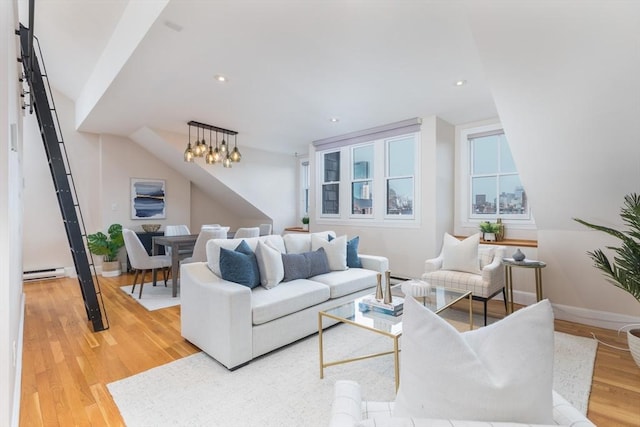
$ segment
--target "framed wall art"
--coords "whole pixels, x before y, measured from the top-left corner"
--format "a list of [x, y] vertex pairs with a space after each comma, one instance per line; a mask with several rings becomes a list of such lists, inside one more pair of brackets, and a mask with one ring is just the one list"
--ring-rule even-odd
[[166, 203], [165, 180], [159, 179], [151, 179], [131, 178], [131, 219], [166, 219]]

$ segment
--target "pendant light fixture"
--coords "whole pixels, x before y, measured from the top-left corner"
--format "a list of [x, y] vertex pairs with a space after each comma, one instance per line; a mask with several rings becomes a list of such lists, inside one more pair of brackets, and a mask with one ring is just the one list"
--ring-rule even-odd
[[190, 138], [191, 132], [191, 125], [189, 125], [189, 139], [187, 147], [184, 153], [184, 161], [187, 162], [193, 162], [194, 155], [191, 144], [191, 136]]
[[[187, 147], [184, 153], [184, 160], [188, 162], [193, 162], [195, 157], [204, 157], [206, 165], [222, 163], [225, 168], [231, 168], [233, 163], [239, 162], [242, 157], [237, 146], [237, 131], [220, 128], [215, 126], [194, 121], [188, 121], [189, 131], [189, 139]], [[196, 141], [192, 148], [191, 139], [191, 129], [192, 125], [197, 130]], [[225, 140], [225, 136], [229, 138], [234, 135], [234, 146], [232, 150], [230, 144]], [[210, 130], [209, 143], [205, 140], [205, 130]], [[218, 133], [222, 133], [222, 142], [218, 145]], [[215, 149], [213, 146], [213, 132], [215, 132]], [[202, 129], [202, 139], [200, 139], [200, 129]]]
[[211, 164], [215, 163], [214, 157], [214, 153], [212, 145], [212, 132], [210, 128], [210, 138], [208, 151], [205, 157], [205, 161], [207, 164]]
[[214, 157], [214, 161], [215, 163], [219, 163], [222, 161], [222, 157], [219, 150], [218, 145], [218, 132], [216, 129], [216, 145], [213, 153]]
[[242, 157], [237, 147], [237, 135], [238, 134], [234, 135], [234, 147], [232, 152], [231, 153], [230, 157], [231, 161], [236, 162], [236, 163], [240, 161]]

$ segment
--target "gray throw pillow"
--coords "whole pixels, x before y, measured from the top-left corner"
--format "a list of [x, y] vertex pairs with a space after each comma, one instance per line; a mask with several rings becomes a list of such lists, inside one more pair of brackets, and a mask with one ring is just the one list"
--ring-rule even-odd
[[323, 247], [318, 249], [318, 250], [310, 252], [302, 253], [309, 261], [310, 265], [309, 277], [311, 277], [331, 272], [330, 271], [327, 255]]
[[310, 269], [310, 263], [308, 258], [303, 254], [285, 254], [281, 254], [284, 268], [284, 277], [283, 281], [291, 281], [297, 279], [305, 279], [309, 277]]

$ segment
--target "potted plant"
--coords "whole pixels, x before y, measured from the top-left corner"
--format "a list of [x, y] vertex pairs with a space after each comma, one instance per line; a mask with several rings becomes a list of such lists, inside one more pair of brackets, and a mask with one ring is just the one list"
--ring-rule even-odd
[[94, 233], [87, 236], [88, 247], [91, 253], [103, 256], [102, 275], [105, 277], [119, 276], [121, 274], [120, 265], [118, 258], [119, 251], [124, 245], [124, 241], [122, 233], [122, 226], [119, 224], [113, 224], [108, 228], [107, 235], [101, 232]]
[[496, 234], [500, 232], [501, 230], [500, 224], [496, 223], [492, 223], [488, 221], [484, 221], [479, 224], [480, 231], [483, 233], [483, 240], [488, 241], [496, 241]]
[[[640, 303], [640, 195], [633, 193], [625, 196], [620, 215], [624, 223], [630, 228], [626, 231], [621, 231], [611, 228], [590, 223], [574, 217], [574, 220], [592, 229], [604, 232], [620, 240], [621, 247], [607, 246], [614, 254], [612, 263], [601, 249], [586, 252], [594, 262], [594, 266], [603, 272], [608, 282], [632, 295]], [[636, 364], [640, 367], [640, 329], [630, 329], [626, 331], [630, 350]], [[631, 326], [640, 326], [640, 325], [627, 325]]]
[[309, 229], [309, 218], [306, 214], [302, 219], [303, 228], [307, 230]]

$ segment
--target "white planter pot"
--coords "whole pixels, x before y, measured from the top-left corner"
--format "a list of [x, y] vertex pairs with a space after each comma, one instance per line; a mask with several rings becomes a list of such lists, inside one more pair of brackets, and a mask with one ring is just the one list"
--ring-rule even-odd
[[632, 356], [639, 368], [640, 366], [640, 329], [631, 329], [627, 331], [628, 345]]
[[483, 237], [485, 241], [495, 241], [496, 239], [495, 233], [483, 233], [484, 236]]
[[118, 261], [107, 262], [103, 261], [102, 268], [102, 273], [101, 273], [103, 277], [115, 277], [121, 275], [120, 262]]

